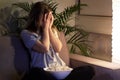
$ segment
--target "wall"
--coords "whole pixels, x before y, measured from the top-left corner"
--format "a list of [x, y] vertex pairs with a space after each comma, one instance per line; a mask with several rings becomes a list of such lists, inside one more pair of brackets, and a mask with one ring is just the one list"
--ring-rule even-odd
[[77, 13], [76, 17], [76, 21], [75, 19], [76, 25], [78, 25], [84, 29], [85, 30], [89, 32], [91, 32], [95, 35], [90, 34], [92, 35], [91, 38], [91, 43], [90, 43], [92, 47], [93, 48], [91, 48], [93, 52], [91, 53], [91, 57], [93, 57], [99, 59], [110, 61], [111, 61], [112, 53], [111, 41], [112, 41], [111, 37], [112, 31], [112, 0], [80, 0], [82, 4], [83, 3], [84, 3], [88, 5], [89, 6], [85, 7], [81, 10], [80, 9], [80, 14], [78, 15]]
[[[60, 12], [64, 10], [65, 8], [75, 4], [75, 0], [52, 0], [55, 1], [58, 3], [58, 7], [57, 11]], [[73, 14], [72, 19], [67, 23], [73, 26], [74, 24], [75, 26], [75, 14]]]
[[89, 6], [82, 8], [84, 9], [80, 11], [80, 15], [76, 17], [76, 25], [78, 25], [82, 26], [82, 29], [83, 27], [86, 31], [99, 33], [110, 34], [111, 34], [112, 30], [112, 0], [96, 0], [98, 1], [94, 0], [81, 0], [81, 3], [85, 3]]

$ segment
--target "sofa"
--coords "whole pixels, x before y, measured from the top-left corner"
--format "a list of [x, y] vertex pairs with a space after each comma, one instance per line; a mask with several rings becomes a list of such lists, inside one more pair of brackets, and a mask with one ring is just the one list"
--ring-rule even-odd
[[[26, 49], [21, 41], [21, 40], [18, 36], [14, 35], [10, 35], [12, 36], [1, 36], [0, 39], [0, 80], [20, 80], [24, 74], [25, 72], [29, 70], [29, 57], [28, 53]], [[61, 58], [64, 60], [67, 65], [74, 68], [75, 67], [86, 65], [89, 65], [93, 66], [96, 72], [95, 76], [94, 76], [93, 80], [120, 80], [120, 77], [116, 76], [119, 72], [119, 67], [120, 65], [113, 64], [110, 62], [101, 60], [88, 57], [86, 57], [81, 55], [73, 54], [69, 54], [69, 52], [67, 48], [65, 37], [63, 33], [61, 31], [60, 36], [60, 40], [61, 40], [63, 45], [62, 49], [60, 53]], [[101, 55], [104, 55], [104, 53], [106, 50], [110, 50], [112, 48], [103, 48], [107, 46], [96, 45], [99, 44], [104, 44], [109, 45], [110, 41], [111, 35], [99, 34], [94, 33], [90, 33], [89, 40], [90, 40], [94, 43], [91, 43], [92, 48], [93, 46], [94, 54], [100, 51], [102, 52], [103, 50], [103, 54]], [[107, 43], [105, 42], [106, 40], [107, 42]], [[109, 52], [110, 51], [106, 52], [109, 53]]]

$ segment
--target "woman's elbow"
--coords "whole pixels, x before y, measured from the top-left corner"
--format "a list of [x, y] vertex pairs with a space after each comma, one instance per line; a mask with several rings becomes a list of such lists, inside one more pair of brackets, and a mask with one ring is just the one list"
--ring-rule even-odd
[[62, 48], [62, 45], [58, 45], [60, 46], [56, 48], [56, 52], [60, 52]]
[[46, 46], [42, 47], [34, 46], [33, 49], [34, 50], [40, 53], [47, 53], [49, 51], [49, 47], [44, 47]]
[[45, 47], [42, 49], [44, 53], [47, 53], [49, 51], [49, 47]]

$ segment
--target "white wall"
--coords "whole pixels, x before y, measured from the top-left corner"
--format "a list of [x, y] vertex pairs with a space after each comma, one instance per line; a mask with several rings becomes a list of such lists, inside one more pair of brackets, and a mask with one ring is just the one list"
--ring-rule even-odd
[[81, 27], [85, 30], [89, 32], [101, 33], [106, 34], [110, 34], [111, 36], [112, 30], [112, 17], [99, 17], [85, 16], [78, 16], [76, 19], [76, 24], [79, 25], [81, 26], [79, 27]]
[[[58, 3], [58, 7], [57, 11], [60, 12], [64, 10], [65, 8], [75, 4], [75, 0], [52, 0], [55, 1]], [[74, 24], [75, 26], [75, 15], [74, 13], [72, 19], [67, 23], [73, 26]]]
[[[84, 9], [80, 11], [80, 14], [89, 15], [101, 15], [99, 16], [93, 16], [95, 17], [91, 16], [77, 16], [76, 20], [76, 24], [78, 25], [82, 25], [82, 26], [86, 31], [99, 33], [110, 34], [112, 33], [112, 0], [81, 0], [81, 3], [85, 3], [89, 6], [82, 8]], [[99, 17], [101, 16], [107, 16], [105, 17]]]
[[81, 12], [81, 14], [91, 14], [95, 15], [93, 14], [100, 15], [105, 15], [112, 16], [112, 0], [81, 0], [81, 3], [85, 3], [88, 4], [88, 7], [85, 7]]

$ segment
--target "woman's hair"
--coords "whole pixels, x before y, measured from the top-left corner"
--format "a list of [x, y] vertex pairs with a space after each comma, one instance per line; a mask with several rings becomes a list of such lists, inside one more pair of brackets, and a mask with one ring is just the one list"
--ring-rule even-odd
[[32, 7], [30, 12], [29, 15], [28, 19], [27, 28], [29, 31], [36, 32], [39, 26], [41, 32], [42, 30], [40, 25], [43, 23], [41, 22], [42, 23], [39, 22], [40, 23], [39, 25], [37, 24], [39, 20], [39, 19], [42, 20], [44, 16], [44, 14], [50, 12], [51, 10], [51, 9], [46, 3], [42, 2], [36, 2]]

